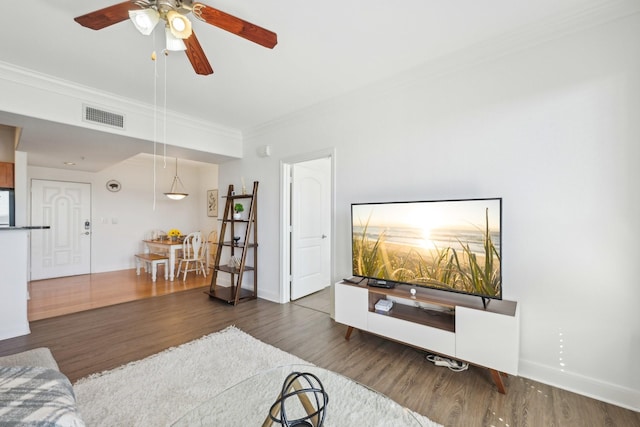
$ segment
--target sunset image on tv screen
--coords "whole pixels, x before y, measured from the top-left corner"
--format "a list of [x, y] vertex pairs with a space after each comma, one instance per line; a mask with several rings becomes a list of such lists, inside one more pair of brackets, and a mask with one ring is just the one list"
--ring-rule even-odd
[[501, 199], [475, 199], [469, 200], [358, 204], [352, 204], [352, 238], [353, 274], [358, 276], [428, 287], [492, 298], [501, 298]]

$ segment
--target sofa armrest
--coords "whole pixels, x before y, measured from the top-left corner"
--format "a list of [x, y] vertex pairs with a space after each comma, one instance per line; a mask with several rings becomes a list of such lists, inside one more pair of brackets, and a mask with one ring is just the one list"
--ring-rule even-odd
[[59, 368], [49, 349], [42, 347], [6, 356], [0, 357], [0, 366], [12, 367], [19, 366], [28, 366], [41, 367], [59, 370]]
[[84, 421], [78, 416], [74, 391], [69, 379], [58, 370], [40, 367], [6, 367], [0, 367], [0, 412], [3, 425], [33, 425], [57, 427], [85, 427]]

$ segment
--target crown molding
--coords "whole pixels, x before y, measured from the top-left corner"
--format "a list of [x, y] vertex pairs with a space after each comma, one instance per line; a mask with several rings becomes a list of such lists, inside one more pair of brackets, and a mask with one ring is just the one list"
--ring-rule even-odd
[[[85, 104], [100, 106], [110, 110], [117, 111], [127, 114], [133, 112], [147, 118], [153, 118], [161, 113], [164, 117], [165, 111], [160, 112], [157, 106], [121, 96], [66, 80], [55, 77], [9, 63], [0, 61], [0, 79], [18, 85], [23, 86], [70, 99], [77, 100]], [[184, 126], [224, 138], [228, 138], [240, 141], [243, 135], [239, 130], [223, 126], [216, 123], [195, 118], [176, 111], [167, 110], [166, 115], [169, 120], [177, 122]], [[13, 113], [22, 114], [21, 112], [7, 111]], [[48, 117], [37, 117], [43, 119]]]

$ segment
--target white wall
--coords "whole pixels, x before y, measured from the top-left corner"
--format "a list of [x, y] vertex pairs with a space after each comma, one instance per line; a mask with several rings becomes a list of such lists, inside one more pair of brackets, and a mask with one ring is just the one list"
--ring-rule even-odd
[[[279, 265], [280, 161], [314, 151], [336, 148], [336, 281], [350, 274], [350, 203], [357, 202], [503, 196], [503, 282], [505, 298], [520, 301], [522, 313], [520, 375], [629, 407], [640, 411], [640, 309], [639, 263], [640, 173], [637, 165], [640, 158], [640, 19], [637, 15], [514, 52], [469, 62], [460, 61], [449, 73], [435, 72], [429, 65], [399, 77], [252, 131], [245, 139], [244, 159], [220, 165], [221, 189], [230, 183], [239, 184], [240, 178], [260, 180], [260, 227], [259, 296], [276, 300], [281, 297]], [[256, 147], [271, 144], [272, 158], [257, 158]]]
[[14, 149], [15, 128], [7, 126], [0, 125], [0, 162], [14, 162]]
[[[92, 246], [91, 271], [94, 273], [134, 268], [133, 254], [142, 250], [142, 240], [146, 232], [155, 229], [163, 229], [178, 228], [184, 234], [193, 231], [202, 231], [206, 235], [218, 226], [216, 219], [207, 217], [206, 208], [206, 190], [217, 188], [217, 165], [182, 160], [178, 160], [178, 174], [190, 196], [180, 201], [169, 200], [162, 193], [169, 191], [175, 171], [175, 158], [167, 158], [166, 169], [161, 155], [157, 157], [156, 168], [156, 199], [154, 211], [153, 188], [153, 157], [148, 155], [139, 155], [98, 173], [76, 172], [67, 170], [36, 167], [28, 167], [29, 182], [33, 179], [60, 180], [91, 183], [92, 190]], [[106, 189], [106, 182], [112, 179], [118, 180], [123, 188], [114, 194]]]

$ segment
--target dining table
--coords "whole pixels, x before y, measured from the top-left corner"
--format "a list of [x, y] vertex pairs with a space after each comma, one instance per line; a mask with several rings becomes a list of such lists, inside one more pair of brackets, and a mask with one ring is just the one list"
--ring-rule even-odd
[[[169, 277], [170, 281], [173, 281], [175, 277], [175, 269], [179, 251], [181, 251], [183, 247], [183, 243], [181, 239], [178, 239], [174, 241], [169, 239], [151, 239], [143, 241], [151, 253], [168, 253], [169, 257]], [[209, 242], [204, 242], [204, 250], [203, 254], [207, 270], [207, 272], [210, 264], [209, 259]]]
[[177, 240], [173, 241], [169, 239], [157, 239], [153, 240], [143, 240], [150, 252], [155, 253], [169, 253], [169, 278], [172, 282], [175, 277], [175, 270], [176, 262], [178, 257], [177, 255], [180, 250], [182, 250], [183, 244], [181, 240]]

